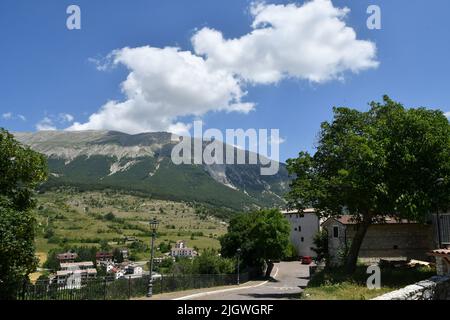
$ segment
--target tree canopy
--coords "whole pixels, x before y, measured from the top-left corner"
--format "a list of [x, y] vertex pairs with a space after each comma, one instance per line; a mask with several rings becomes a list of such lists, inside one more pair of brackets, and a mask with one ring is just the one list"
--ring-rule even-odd
[[346, 264], [348, 272], [352, 272], [356, 265], [357, 256], [368, 226], [376, 220], [387, 216], [400, 219], [406, 219], [424, 222], [437, 207], [448, 208], [450, 201], [450, 126], [448, 120], [441, 111], [422, 108], [406, 108], [401, 104], [384, 95], [382, 103], [372, 102], [369, 110], [365, 112], [347, 108], [333, 108], [334, 116], [333, 121], [322, 123], [315, 155], [301, 151], [298, 158], [288, 160], [288, 170], [294, 177], [287, 198], [290, 208], [301, 210], [310, 207], [316, 208], [322, 217], [339, 216], [343, 214], [351, 214], [360, 225], [351, 245]]
[[13, 298], [15, 290], [26, 275], [35, 270], [36, 260], [34, 252], [35, 219], [31, 210], [35, 205], [33, 194], [35, 187], [46, 178], [47, 174], [45, 157], [23, 146], [13, 138], [13, 136], [4, 129], [0, 129], [0, 298]]
[[238, 249], [241, 249], [241, 260], [244, 266], [262, 268], [265, 262], [272, 260], [277, 260], [283, 258], [289, 246], [289, 238], [290, 228], [289, 223], [277, 209], [265, 210], [242, 214], [235, 216], [230, 222], [227, 233], [220, 238], [222, 256], [227, 257], [236, 257]]

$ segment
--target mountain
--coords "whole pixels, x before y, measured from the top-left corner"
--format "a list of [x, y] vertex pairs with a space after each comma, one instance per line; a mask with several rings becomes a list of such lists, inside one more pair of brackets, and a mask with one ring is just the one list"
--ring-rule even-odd
[[[144, 193], [155, 198], [183, 201], [196, 201], [235, 210], [242, 210], [268, 206], [281, 206], [284, 202], [282, 196], [287, 191], [289, 180], [285, 165], [281, 163], [277, 174], [270, 176], [260, 175], [261, 163], [255, 164], [215, 164], [211, 165], [201, 164], [185, 164], [175, 165], [171, 159], [172, 148], [179, 142], [173, 140], [173, 135], [165, 132], [147, 133], [133, 135], [112, 131], [42, 131], [35, 133], [14, 133], [17, 140], [48, 157], [50, 177], [42, 188], [49, 188], [61, 186], [72, 186], [84, 190], [114, 189]], [[252, 153], [227, 145], [223, 145], [224, 153], [231, 148], [235, 153], [235, 159], [239, 153], [248, 158]], [[202, 148], [206, 147], [208, 143], [204, 142]]]

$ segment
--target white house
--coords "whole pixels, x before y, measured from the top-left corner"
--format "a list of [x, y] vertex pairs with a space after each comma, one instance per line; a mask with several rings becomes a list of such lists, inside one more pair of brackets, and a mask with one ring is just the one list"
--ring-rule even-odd
[[142, 275], [143, 273], [143, 268], [140, 266], [133, 264], [131, 264], [125, 267], [125, 274], [128, 275], [132, 274], [135, 275]]
[[125, 272], [123, 270], [119, 270], [113, 274], [115, 274], [115, 279], [117, 280], [123, 278], [125, 276]]
[[171, 251], [170, 255], [173, 257], [194, 257], [198, 255], [198, 254], [194, 249], [186, 247], [186, 242], [182, 240], [178, 240], [175, 246], [175, 248], [172, 248]]
[[83, 261], [85, 262], [60, 263], [61, 270], [56, 272], [56, 279], [58, 284], [67, 288], [80, 288], [82, 283], [83, 282], [89, 279], [95, 278], [97, 274], [97, 271], [91, 261]]
[[313, 240], [315, 236], [320, 230], [320, 221], [316, 214], [314, 209], [306, 209], [302, 212], [294, 211], [281, 211], [289, 222], [291, 227], [290, 234], [290, 238], [291, 242], [296, 249], [299, 256], [308, 256], [315, 257], [316, 253], [311, 249], [314, 245]]

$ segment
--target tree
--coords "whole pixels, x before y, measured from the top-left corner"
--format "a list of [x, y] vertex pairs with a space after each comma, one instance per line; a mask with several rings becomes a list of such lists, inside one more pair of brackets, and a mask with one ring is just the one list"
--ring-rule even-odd
[[334, 118], [331, 123], [327, 122], [322, 123], [316, 154], [312, 156], [306, 152], [300, 152], [298, 159], [288, 159], [288, 171], [296, 177], [292, 182], [290, 192], [286, 195], [290, 208], [300, 210], [310, 207], [316, 208], [321, 217], [339, 216], [343, 214], [351, 214], [358, 224], [357, 231], [352, 241], [345, 263], [346, 272], [351, 273], [355, 270], [359, 250], [367, 230], [373, 222], [389, 217], [400, 219], [407, 219], [423, 222], [437, 207], [448, 208], [450, 200], [450, 124], [441, 111], [428, 110], [424, 108], [408, 109], [384, 95], [383, 103], [372, 102], [370, 110], [365, 112], [347, 108], [334, 108]]
[[274, 209], [271, 210], [264, 210], [241, 214], [234, 217], [230, 222], [227, 233], [220, 238], [221, 248], [221, 253], [223, 257], [233, 258], [236, 257], [237, 249], [241, 248], [241, 256], [243, 265], [249, 267], [254, 267], [261, 270], [266, 262], [268, 266], [265, 276], [269, 276], [273, 266], [272, 260], [282, 259], [289, 245], [289, 237], [290, 227], [288, 222], [278, 210]]
[[177, 257], [175, 262], [172, 266], [170, 270], [170, 273], [177, 274], [184, 274], [184, 275], [193, 273], [193, 266], [192, 259], [191, 259], [187, 257]]
[[108, 221], [114, 221], [116, 219], [116, 215], [115, 217], [114, 213], [110, 212], [106, 214], [103, 218]]
[[117, 263], [122, 263], [124, 261], [124, 257], [123, 256], [122, 250], [121, 250], [117, 248], [116, 247], [113, 251], [113, 261]]
[[160, 242], [159, 248], [160, 252], [164, 254], [165, 253], [170, 252], [171, 248], [170, 244], [166, 242], [162, 242], [161, 244]]
[[49, 239], [55, 236], [55, 232], [53, 228], [49, 227], [45, 229], [44, 236], [45, 239]]
[[291, 242], [290, 242], [285, 252], [285, 254], [283, 258], [286, 261], [293, 261], [298, 260], [299, 256], [296, 249], [295, 245]]
[[47, 177], [46, 161], [43, 156], [23, 146], [14, 139], [12, 135], [0, 127], [0, 299], [14, 298], [16, 290], [23, 279], [36, 269], [37, 263], [35, 256], [34, 240], [36, 221], [31, 209], [35, 207], [36, 203], [33, 197], [35, 187]]
[[205, 249], [202, 254], [194, 258], [193, 261], [192, 272], [195, 274], [230, 274], [234, 272], [235, 268], [235, 264], [233, 259], [224, 258], [218, 255], [218, 252], [212, 249]]
[[72, 252], [77, 253], [78, 256], [76, 260], [77, 262], [88, 261], [92, 261], [94, 264], [96, 261], [96, 255], [98, 251], [99, 251], [97, 247], [93, 246], [87, 247], [89, 246], [82, 246], [80, 247], [75, 246], [70, 248], [66, 247], [64, 251], [68, 251]]
[[329, 263], [328, 242], [328, 234], [326, 230], [322, 230], [318, 232], [317, 232], [313, 239], [313, 241], [314, 247], [310, 248], [316, 253], [316, 261], [321, 262], [324, 260]]
[[111, 250], [111, 246], [110, 246], [108, 241], [106, 239], [102, 239], [99, 241], [100, 249], [101, 251], [106, 252], [107, 252]]
[[47, 258], [43, 265], [44, 268], [49, 269], [55, 272], [55, 271], [59, 270], [60, 266], [59, 260], [57, 258], [57, 254], [63, 252], [63, 250], [59, 249], [52, 249], [48, 252], [47, 257]]

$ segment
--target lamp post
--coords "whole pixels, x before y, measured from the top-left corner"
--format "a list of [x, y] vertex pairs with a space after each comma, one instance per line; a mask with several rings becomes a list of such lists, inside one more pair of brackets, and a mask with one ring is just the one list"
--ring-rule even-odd
[[237, 250], [237, 285], [240, 285], [240, 258], [241, 250], [239, 247]]
[[150, 268], [150, 277], [148, 285], [148, 290], [147, 297], [152, 297], [153, 291], [152, 293], [153, 287], [153, 270], [154, 250], [154, 241], [156, 237], [156, 231], [158, 227], [159, 223], [159, 221], [155, 218], [153, 218], [150, 222], [150, 226], [152, 230], [151, 243], [151, 249]]
[[[438, 249], [440, 249], [442, 248], [441, 229], [440, 223], [439, 204], [439, 191], [438, 193], [437, 212], [437, 218], [436, 216], [437, 221], [438, 243]], [[435, 183], [438, 187], [442, 185], [444, 181], [444, 179], [442, 178], [438, 178], [435, 182]]]

